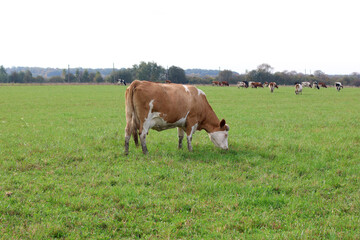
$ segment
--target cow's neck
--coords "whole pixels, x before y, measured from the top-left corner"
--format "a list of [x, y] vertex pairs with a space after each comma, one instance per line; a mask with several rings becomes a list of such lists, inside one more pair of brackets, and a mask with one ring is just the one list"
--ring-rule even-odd
[[220, 122], [214, 111], [211, 108], [209, 112], [208, 110], [205, 118], [201, 124], [200, 124], [199, 128], [202, 129], [203, 129], [209, 133], [210, 133], [214, 132], [217, 127], [219, 127], [219, 124]]

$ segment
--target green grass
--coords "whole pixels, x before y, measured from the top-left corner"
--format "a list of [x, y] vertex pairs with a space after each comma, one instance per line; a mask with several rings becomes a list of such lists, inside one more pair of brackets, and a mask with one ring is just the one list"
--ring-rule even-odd
[[[177, 129], [158, 132], [151, 130], [147, 138], [149, 154], [144, 156], [131, 140], [129, 156], [123, 156], [125, 119], [124, 106], [124, 87], [114, 86], [0, 86], [0, 239], [49, 239], [53, 238], [78, 239], [138, 238], [153, 239], [315, 239], [360, 239], [360, 88], [346, 88], [339, 93], [333, 88], [317, 90], [305, 88], [302, 95], [295, 96], [293, 87], [281, 87], [271, 94], [268, 89], [243, 89], [220, 87], [200, 86], [219, 118], [225, 118], [230, 127], [229, 138], [229, 151], [220, 150], [213, 145], [204, 131], [196, 133], [193, 138], [194, 152], [189, 153], [186, 148], [177, 150]], [[12, 192], [10, 197], [5, 192]]]

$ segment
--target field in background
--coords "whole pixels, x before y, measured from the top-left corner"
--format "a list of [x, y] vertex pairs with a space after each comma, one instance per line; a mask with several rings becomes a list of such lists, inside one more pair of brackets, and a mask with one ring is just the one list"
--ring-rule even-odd
[[320, 238], [360, 238], [360, 88], [345, 88], [339, 93], [333, 88], [317, 90], [305, 88], [302, 95], [295, 96], [293, 87], [281, 87], [271, 94], [268, 89], [238, 89], [234, 87], [199, 86], [207, 95], [208, 100], [220, 119], [225, 118], [230, 127], [229, 138], [229, 151], [222, 151], [213, 145], [204, 131], [196, 133], [193, 138], [194, 152], [189, 153], [186, 148], [177, 151], [177, 129], [158, 132], [151, 130], [147, 138], [149, 156], [143, 156], [140, 148], [136, 148], [131, 140], [129, 156], [123, 156], [125, 117], [124, 110], [124, 86], [0, 86], [0, 238], [8, 239], [91, 238], [188, 238], [214, 239], [259, 238], [263, 239]]

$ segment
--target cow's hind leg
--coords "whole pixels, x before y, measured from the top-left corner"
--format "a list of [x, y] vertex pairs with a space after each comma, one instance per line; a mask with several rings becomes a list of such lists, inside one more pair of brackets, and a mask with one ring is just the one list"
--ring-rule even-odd
[[146, 132], [143, 131], [140, 135], [140, 140], [142, 148], [143, 154], [147, 154], [148, 152], [146, 144]]
[[136, 123], [135, 118], [133, 118], [133, 126], [132, 133], [136, 147], [140, 146], [139, 145], [138, 138], [138, 125], [140, 125]]
[[147, 154], [148, 152], [146, 144], [146, 138], [148, 131], [148, 129], [144, 128], [143, 124], [140, 123], [139, 133], [141, 145], [142, 147], [143, 154]]
[[128, 155], [129, 149], [129, 142], [131, 137], [132, 127], [132, 122], [130, 121], [128, 121], [125, 129], [125, 154]]
[[138, 130], [135, 128], [132, 133], [134, 140], [136, 146], [138, 147], [139, 146], [138, 137]]
[[184, 136], [184, 130], [182, 128], [178, 128], [178, 139], [179, 137], [178, 145], [178, 149], [181, 149], [182, 147], [182, 143]]

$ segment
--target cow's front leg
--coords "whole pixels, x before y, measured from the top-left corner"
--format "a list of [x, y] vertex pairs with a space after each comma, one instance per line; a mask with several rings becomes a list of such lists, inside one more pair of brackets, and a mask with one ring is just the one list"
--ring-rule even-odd
[[194, 134], [197, 129], [198, 124], [197, 123], [193, 125], [189, 124], [188, 125], [187, 130], [186, 128], [187, 139], [188, 149], [191, 153], [193, 150], [191, 143], [192, 139], [192, 135]]
[[182, 143], [184, 136], [184, 131], [183, 129], [178, 127], [178, 139], [179, 137], [178, 145], [178, 149], [181, 149], [182, 147]]
[[192, 139], [192, 134], [189, 136], [188, 134], [187, 139], [187, 143], [188, 149], [191, 153], [193, 150], [191, 143]]

